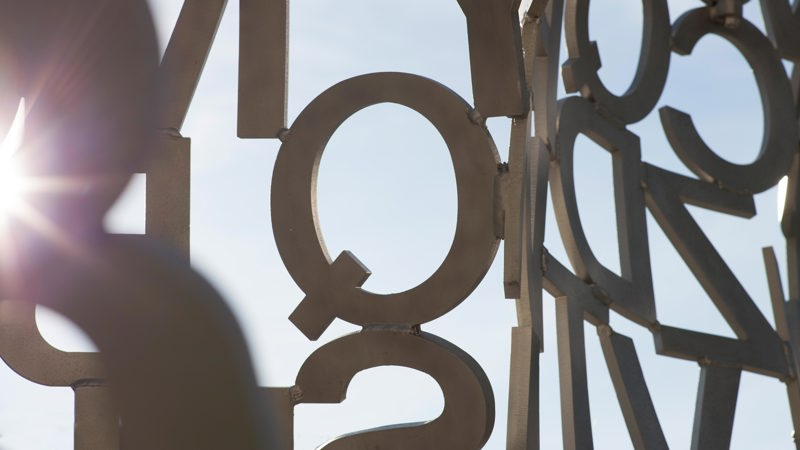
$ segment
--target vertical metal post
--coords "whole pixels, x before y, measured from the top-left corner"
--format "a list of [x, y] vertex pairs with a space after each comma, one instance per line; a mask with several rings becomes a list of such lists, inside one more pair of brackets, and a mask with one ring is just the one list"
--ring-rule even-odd
[[119, 417], [113, 403], [110, 390], [100, 382], [82, 382], [73, 386], [75, 398], [74, 450], [119, 450]]

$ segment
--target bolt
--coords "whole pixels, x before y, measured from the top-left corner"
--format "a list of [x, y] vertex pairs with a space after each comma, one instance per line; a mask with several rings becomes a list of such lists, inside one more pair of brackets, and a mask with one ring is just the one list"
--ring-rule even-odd
[[480, 126], [484, 126], [485, 124], [485, 120], [477, 109], [471, 109], [468, 113], [469, 120], [475, 124]]
[[282, 142], [285, 142], [291, 132], [291, 130], [287, 128], [282, 128], [278, 131], [277, 135], [278, 139]]

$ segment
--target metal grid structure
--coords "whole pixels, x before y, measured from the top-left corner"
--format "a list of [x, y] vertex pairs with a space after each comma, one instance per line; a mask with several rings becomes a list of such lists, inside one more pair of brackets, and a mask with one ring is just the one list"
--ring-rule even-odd
[[[336, 317], [364, 328], [330, 342], [309, 356], [291, 387], [257, 387], [242, 333], [222, 298], [188, 265], [190, 142], [180, 131], [227, 1], [187, 0], [160, 65], [152, 23], [144, 1], [87, 0], [54, 4], [45, 0], [0, 1], [0, 45], [15, 69], [2, 75], [2, 112], [24, 97], [41, 99], [28, 110], [29, 129], [60, 121], [67, 125], [27, 145], [18, 158], [33, 175], [87, 180], [76, 189], [32, 195], [30, 203], [65, 239], [46, 239], [30, 217], [10, 220], [6, 227], [20, 247], [3, 252], [0, 292], [7, 301], [0, 302], [0, 357], [22, 377], [47, 386], [71, 386], [75, 392], [75, 449], [154, 449], [293, 448], [293, 407], [302, 403], [341, 403], [351, 379], [364, 369], [391, 364], [420, 370], [437, 380], [446, 402], [441, 416], [428, 423], [385, 427], [344, 436], [326, 444], [325, 449], [481, 449], [494, 427], [494, 400], [490, 382], [477, 362], [453, 344], [421, 330], [424, 324], [449, 312], [467, 298], [487, 272], [503, 239], [505, 295], [517, 303], [518, 326], [513, 327], [507, 443], [509, 449], [539, 448], [538, 372], [543, 330], [542, 291], [555, 298], [564, 449], [592, 449], [584, 342], [584, 320], [595, 326], [631, 439], [636, 449], [668, 448], [631, 339], [609, 327], [610, 310], [652, 331], [658, 354], [699, 362], [701, 369], [691, 448], [701, 450], [729, 448], [741, 371], [755, 372], [785, 382], [795, 429], [800, 426], [797, 348], [800, 343], [800, 241], [798, 219], [798, 125], [800, 69], [787, 78], [781, 59], [800, 63], [800, 12], [786, 0], [761, 0], [768, 37], [742, 17], [742, 0], [718, 0], [688, 12], [671, 25], [665, 0], [643, 0], [644, 43], [634, 81], [623, 96], [612, 95], [599, 78], [600, 54], [588, 34], [589, 0], [534, 0], [522, 8], [517, 1], [458, 0], [467, 20], [474, 106], [436, 81], [405, 73], [372, 73], [338, 83], [313, 100], [289, 127], [286, 122], [288, 0], [241, 0], [238, 133], [241, 138], [274, 138], [282, 141], [272, 181], [272, 228], [286, 268], [305, 295], [289, 319], [309, 340], [316, 340]], [[317, 169], [328, 140], [340, 125], [362, 108], [388, 102], [408, 106], [431, 122], [447, 144], [457, 179], [458, 215], [454, 242], [442, 265], [424, 283], [404, 292], [382, 296], [360, 288], [371, 272], [350, 252], [329, 256], [321, 235], [315, 201]], [[720, 158], [699, 136], [690, 116], [669, 106], [659, 109], [662, 126], [675, 152], [696, 177], [683, 176], [642, 162], [638, 137], [627, 128], [653, 111], [664, 89], [672, 52], [687, 55], [706, 33], [722, 37], [740, 51], [754, 71], [765, 113], [763, 148], [753, 163], [739, 166]], [[787, 242], [789, 294], [787, 302], [772, 248], [763, 251], [776, 325], [773, 329], [686, 209], [686, 204], [746, 218], [756, 215], [753, 195], [772, 187], [787, 174], [790, 181], [781, 225]], [[645, 214], [649, 210], [738, 337], [727, 338], [660, 324], [656, 313]], [[611, 153], [622, 274], [616, 275], [595, 258], [579, 218], [573, 176], [574, 144], [581, 134]], [[100, 220], [133, 172], [147, 174], [146, 237], [112, 236], [101, 231]], [[76, 322], [97, 344], [101, 354], [69, 353], [52, 348], [39, 334], [34, 316], [35, 304], [50, 306]], [[549, 191], [571, 269], [544, 248], [544, 225]], [[486, 118], [505, 116], [513, 122], [509, 160], [502, 163], [484, 123]], [[81, 86], [36, 82], [53, 70], [77, 74]], [[562, 24], [568, 49], [562, 75], [570, 97], [557, 99]], [[172, 243], [172, 251], [152, 238]]]

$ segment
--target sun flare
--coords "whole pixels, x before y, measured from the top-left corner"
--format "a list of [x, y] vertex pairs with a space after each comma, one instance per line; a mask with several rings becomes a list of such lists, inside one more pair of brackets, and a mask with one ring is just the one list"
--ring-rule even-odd
[[4, 161], [0, 166], [0, 211], [5, 213], [14, 210], [21, 198], [24, 183], [22, 178], [14, 166], [9, 163]]
[[22, 144], [25, 126], [25, 99], [21, 98], [16, 115], [3, 141], [0, 145], [0, 212], [7, 213], [15, 208], [21, 199], [21, 195], [24, 188], [24, 181], [22, 175], [13, 158], [16, 152], [18, 151]]

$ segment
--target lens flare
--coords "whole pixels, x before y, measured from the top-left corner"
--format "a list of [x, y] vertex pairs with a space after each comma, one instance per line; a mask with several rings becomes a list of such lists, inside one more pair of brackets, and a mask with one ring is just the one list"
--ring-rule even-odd
[[[61, 248], [72, 253], [77, 257], [84, 255], [79, 245], [43, 212], [30, 202], [29, 195], [37, 192], [42, 193], [46, 192], [55, 193], [85, 188], [85, 180], [63, 177], [37, 177], [27, 174], [21, 159], [16, 157], [19, 150], [24, 146], [25, 134], [26, 102], [22, 97], [13, 122], [0, 146], [0, 264], [4, 261], [14, 261], [17, 256], [13, 245], [5, 245], [11, 229], [9, 225], [15, 223], [34, 233]], [[1, 280], [7, 283], [14, 280]]]
[[21, 98], [19, 105], [18, 110], [9, 130], [0, 146], [0, 212], [5, 213], [15, 208], [20, 200], [24, 185], [23, 179], [13, 159], [14, 154], [18, 151], [22, 144], [25, 127], [25, 99]]
[[21, 198], [21, 194], [23, 190], [23, 181], [12, 164], [5, 162], [0, 165], [0, 211], [6, 212], [14, 209], [18, 204]]

